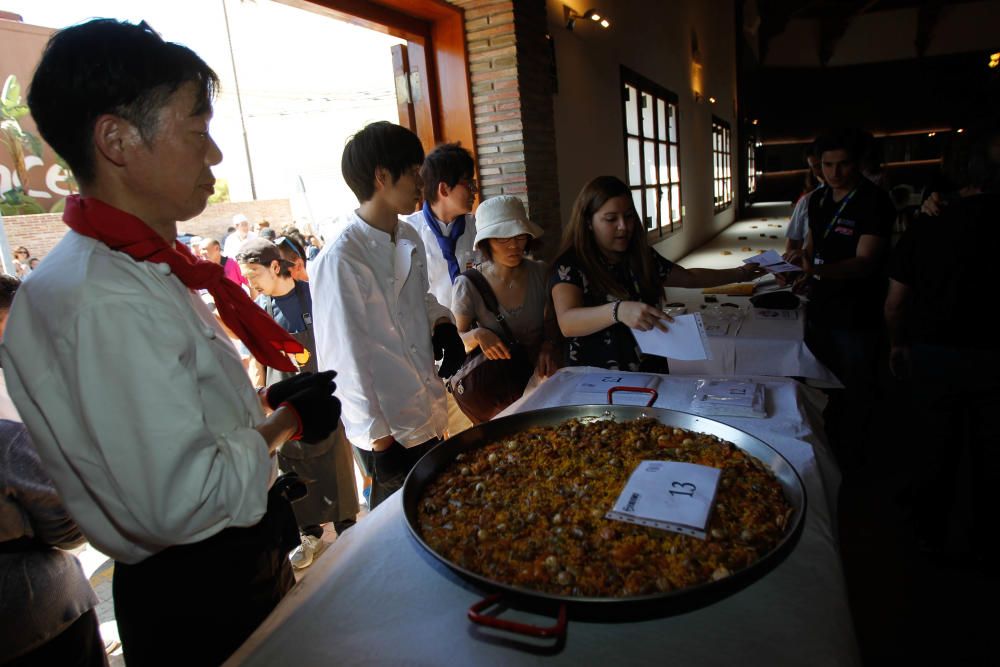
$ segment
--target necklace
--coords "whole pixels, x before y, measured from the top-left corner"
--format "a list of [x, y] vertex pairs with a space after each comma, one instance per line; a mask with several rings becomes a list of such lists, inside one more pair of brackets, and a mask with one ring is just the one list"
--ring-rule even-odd
[[517, 284], [516, 277], [512, 275], [509, 280], [505, 280], [496, 268], [491, 262], [490, 267], [490, 272], [500, 283], [504, 287], [509, 290], [514, 288]]

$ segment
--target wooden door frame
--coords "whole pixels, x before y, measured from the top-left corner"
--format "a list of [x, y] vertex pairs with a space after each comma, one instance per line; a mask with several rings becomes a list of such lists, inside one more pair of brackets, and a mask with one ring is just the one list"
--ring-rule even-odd
[[441, 141], [458, 142], [471, 151], [475, 149], [472, 99], [464, 21], [464, 10], [441, 0], [277, 0], [284, 4], [326, 15], [419, 44], [426, 55], [427, 89], [430, 99], [433, 122], [433, 136], [431, 141], [424, 140], [426, 152]]

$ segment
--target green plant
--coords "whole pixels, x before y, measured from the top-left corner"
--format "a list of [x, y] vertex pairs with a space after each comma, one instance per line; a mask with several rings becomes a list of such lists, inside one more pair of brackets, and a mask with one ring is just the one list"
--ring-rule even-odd
[[21, 89], [16, 77], [12, 73], [7, 78], [0, 92], [0, 139], [10, 155], [23, 192], [27, 192], [28, 173], [25, 164], [25, 152], [41, 157], [43, 149], [42, 141], [35, 135], [22, 129], [19, 120], [29, 113], [29, 108], [22, 102]]
[[218, 178], [215, 183], [213, 194], [208, 198], [208, 204], [216, 204], [230, 201], [230, 197], [228, 183], [225, 179]]

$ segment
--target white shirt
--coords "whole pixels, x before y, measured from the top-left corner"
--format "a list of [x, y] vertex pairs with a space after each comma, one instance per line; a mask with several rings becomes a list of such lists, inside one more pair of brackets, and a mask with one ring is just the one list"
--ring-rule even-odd
[[13, 306], [0, 351], [10, 393], [67, 508], [87, 537], [99, 550], [125, 563], [135, 563], [171, 545], [198, 542], [228, 527], [254, 525], [266, 511], [266, 495], [273, 467], [264, 439], [253, 427], [264, 417], [258, 399], [234, 348], [197, 295], [188, 290], [164, 263], [137, 262], [99, 242], [69, 231], [34, 273], [22, 285]]
[[[451, 309], [453, 284], [448, 269], [448, 265], [442, 253], [436, 237], [425, 221], [423, 210], [402, 218], [417, 230], [424, 245], [427, 264], [427, 272], [431, 291], [439, 303]], [[475, 217], [471, 214], [465, 214], [466, 223], [465, 230], [456, 242], [456, 255], [460, 272], [465, 271], [467, 265], [472, 263], [474, 254], [473, 242], [476, 236]], [[447, 235], [447, 228], [435, 218], [443, 231]]]
[[432, 326], [442, 317], [452, 320], [450, 312], [429, 293], [425, 254], [418, 233], [404, 221], [397, 224], [395, 244], [388, 234], [375, 228], [353, 213], [337, 238], [325, 246], [315, 260], [308, 264], [318, 366], [322, 370], [332, 369], [338, 371], [336, 396], [342, 401], [342, 418], [348, 439], [359, 448], [371, 449], [371, 441], [390, 435], [408, 448], [444, 434], [447, 427], [447, 405], [443, 383], [437, 376], [431, 342]]
[[238, 230], [226, 237], [222, 253], [226, 257], [235, 259], [239, 251], [243, 244], [250, 240], [257, 238], [257, 234], [253, 232], [248, 232], [247, 238], [240, 238]]
[[825, 186], [821, 185], [812, 191], [801, 196], [794, 206], [786, 234], [786, 238], [798, 241], [804, 241], [809, 229], [808, 212], [808, 207], [809, 201], [813, 193]]
[[6, 384], [6, 380], [2, 368], [0, 368], [0, 419], [18, 422], [22, 421], [9, 395]]

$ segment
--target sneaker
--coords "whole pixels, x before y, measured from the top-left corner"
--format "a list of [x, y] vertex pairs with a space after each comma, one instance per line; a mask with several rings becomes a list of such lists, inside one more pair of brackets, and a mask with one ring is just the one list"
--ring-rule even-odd
[[300, 546], [293, 550], [289, 557], [292, 567], [297, 570], [305, 569], [311, 565], [316, 557], [326, 546], [324, 542], [318, 538], [308, 535], [301, 535], [301, 542]]

